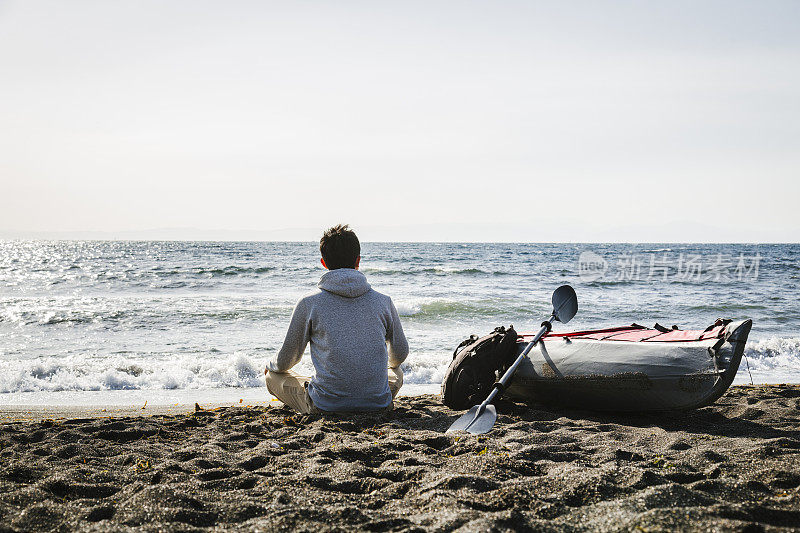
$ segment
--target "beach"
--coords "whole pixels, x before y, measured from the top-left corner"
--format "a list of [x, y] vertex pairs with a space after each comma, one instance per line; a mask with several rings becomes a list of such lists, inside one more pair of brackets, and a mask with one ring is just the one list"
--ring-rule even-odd
[[736, 386], [710, 407], [687, 413], [618, 415], [500, 402], [498, 424], [485, 436], [444, 433], [461, 412], [450, 411], [433, 395], [400, 397], [389, 413], [350, 415], [297, 415], [278, 403], [207, 408], [181, 406], [182, 411], [119, 410], [110, 412], [84, 406], [60, 410], [3, 411], [0, 427], [0, 531], [251, 530], [349, 531], [512, 530], [575, 531], [663, 531], [684, 530], [743, 531], [800, 530], [800, 385]]
[[[55, 532], [634, 532], [800, 532], [800, 107], [800, 0], [683, 2], [332, 2], [80, 2], [0, 2], [0, 181], [5, 200], [0, 208], [0, 533]], [[374, 409], [380, 412], [336, 413], [336, 409]]]

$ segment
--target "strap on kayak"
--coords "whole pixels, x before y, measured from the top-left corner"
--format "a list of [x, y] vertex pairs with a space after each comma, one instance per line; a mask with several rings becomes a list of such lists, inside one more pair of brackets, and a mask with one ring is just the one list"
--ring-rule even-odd
[[732, 319], [726, 319], [718, 318], [713, 324], [707, 327], [704, 331], [705, 332], [711, 331], [714, 328], [718, 326], [724, 326], [732, 322]]
[[667, 333], [674, 330], [678, 330], [679, 329], [676, 324], [671, 327], [673, 328], [668, 328], [659, 324], [660, 323], [655, 323], [654, 328], [656, 330], [662, 333]]

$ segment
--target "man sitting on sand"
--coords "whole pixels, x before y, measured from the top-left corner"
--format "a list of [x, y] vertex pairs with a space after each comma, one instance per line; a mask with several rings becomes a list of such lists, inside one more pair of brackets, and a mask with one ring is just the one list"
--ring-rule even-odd
[[[373, 411], [389, 408], [403, 383], [403, 376], [400, 365], [408, 356], [408, 345], [395, 307], [391, 298], [372, 289], [363, 274], [358, 271], [360, 260], [360, 243], [354, 232], [346, 225], [338, 225], [326, 231], [320, 241], [321, 263], [327, 270], [318, 283], [319, 290], [301, 299], [295, 307], [284, 343], [276, 357], [269, 362], [265, 371], [268, 390], [286, 405], [302, 413], [321, 412]], [[309, 341], [312, 361], [316, 374], [313, 378], [299, 376], [289, 370], [300, 361]]]

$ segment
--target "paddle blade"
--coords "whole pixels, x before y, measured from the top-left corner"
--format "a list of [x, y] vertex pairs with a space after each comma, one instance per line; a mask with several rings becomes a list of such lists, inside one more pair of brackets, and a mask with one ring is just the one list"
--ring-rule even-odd
[[494, 405], [489, 405], [482, 410], [480, 405], [476, 405], [454, 422], [447, 431], [447, 433], [459, 431], [466, 431], [472, 434], [482, 434], [488, 432], [493, 426], [497, 418], [496, 410]]
[[488, 405], [482, 413], [478, 414], [473, 422], [465, 428], [466, 431], [472, 434], [484, 434], [491, 430], [496, 421], [497, 415], [495, 405]]
[[553, 313], [557, 320], [565, 324], [571, 320], [576, 314], [578, 310], [578, 305], [576, 293], [572, 287], [568, 285], [564, 285], [557, 288], [552, 295]]
[[460, 431], [464, 431], [468, 425], [470, 425], [475, 419], [479, 410], [480, 406], [477, 405], [472, 407], [469, 411], [460, 417], [448, 428], [447, 433]]

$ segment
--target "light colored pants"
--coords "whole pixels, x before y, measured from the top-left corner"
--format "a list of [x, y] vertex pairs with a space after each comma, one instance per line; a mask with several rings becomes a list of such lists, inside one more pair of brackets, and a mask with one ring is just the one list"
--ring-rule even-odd
[[[308, 383], [312, 381], [310, 377], [301, 376], [291, 371], [283, 373], [267, 372], [266, 381], [268, 391], [286, 405], [299, 412], [305, 414], [321, 411], [313, 403], [308, 393]], [[394, 400], [403, 383], [403, 371], [399, 368], [388, 368], [388, 378], [390, 391]]]

